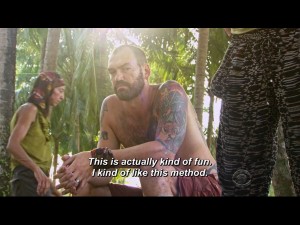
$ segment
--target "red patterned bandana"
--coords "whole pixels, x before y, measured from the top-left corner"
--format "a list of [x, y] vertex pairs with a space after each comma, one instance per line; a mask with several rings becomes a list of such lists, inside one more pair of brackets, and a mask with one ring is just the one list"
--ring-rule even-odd
[[30, 96], [28, 99], [28, 102], [35, 104], [43, 113], [46, 117], [48, 115], [49, 111], [49, 109], [48, 100], [52, 93], [54, 88], [62, 86], [64, 86], [64, 82], [60, 75], [54, 72], [41, 72], [36, 80]]

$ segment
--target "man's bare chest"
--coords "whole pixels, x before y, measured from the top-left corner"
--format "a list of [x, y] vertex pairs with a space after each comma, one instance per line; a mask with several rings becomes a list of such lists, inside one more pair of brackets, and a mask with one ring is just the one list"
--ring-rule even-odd
[[157, 122], [155, 118], [153, 117], [152, 117], [146, 121], [143, 122], [139, 121], [133, 119], [135, 118], [127, 119], [120, 119], [118, 123], [120, 123], [118, 125], [119, 129], [116, 129], [115, 133], [117, 138], [124, 147], [129, 147], [145, 143], [151, 141], [155, 140], [155, 135], [157, 126]]

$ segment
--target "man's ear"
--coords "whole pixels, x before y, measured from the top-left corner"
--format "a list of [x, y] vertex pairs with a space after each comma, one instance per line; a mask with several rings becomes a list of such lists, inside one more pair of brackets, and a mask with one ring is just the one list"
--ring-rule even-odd
[[149, 64], [144, 64], [145, 78], [147, 80], [148, 80], [151, 73], [151, 70]]

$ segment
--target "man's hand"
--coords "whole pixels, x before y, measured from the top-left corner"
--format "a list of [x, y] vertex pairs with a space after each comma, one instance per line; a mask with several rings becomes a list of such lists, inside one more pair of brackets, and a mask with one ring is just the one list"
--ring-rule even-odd
[[62, 188], [66, 190], [62, 193], [64, 194], [69, 193], [76, 194], [76, 192], [80, 190], [86, 184], [88, 179], [91, 175], [93, 167], [89, 165], [89, 159], [91, 156], [90, 150], [86, 152], [82, 152], [72, 156], [73, 157], [67, 156], [63, 156], [62, 159], [64, 162], [62, 166], [57, 172], [56, 176], [54, 177], [59, 179], [60, 183], [57, 187], [57, 189]]

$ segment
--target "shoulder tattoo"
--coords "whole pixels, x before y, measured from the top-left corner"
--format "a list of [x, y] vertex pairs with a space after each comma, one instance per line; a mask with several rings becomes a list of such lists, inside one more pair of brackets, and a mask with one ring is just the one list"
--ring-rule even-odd
[[158, 107], [159, 114], [158, 125], [156, 135], [156, 139], [165, 146], [166, 150], [168, 150], [176, 154], [177, 150], [179, 149], [185, 136], [186, 131], [187, 103], [187, 97], [184, 91], [180, 85], [176, 83], [167, 86], [162, 88], [160, 95], [159, 103]]
[[100, 139], [103, 140], [108, 140], [108, 132], [106, 131], [101, 131], [100, 134]]

